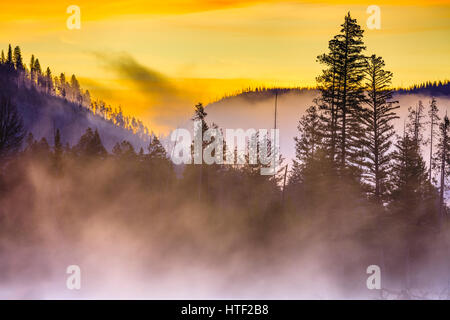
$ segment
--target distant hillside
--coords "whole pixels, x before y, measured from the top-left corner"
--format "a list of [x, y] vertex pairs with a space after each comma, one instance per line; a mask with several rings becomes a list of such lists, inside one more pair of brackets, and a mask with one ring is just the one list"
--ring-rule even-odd
[[[244, 91], [237, 95], [225, 97], [218, 101], [207, 105], [206, 109], [208, 121], [216, 123], [220, 128], [274, 128], [274, 114], [275, 92], [278, 92], [277, 106], [277, 126], [280, 130], [280, 140], [282, 154], [288, 160], [294, 158], [294, 142], [293, 137], [297, 135], [297, 128], [298, 122], [304, 111], [313, 104], [313, 100], [319, 96], [319, 90], [307, 88], [277, 89], [263, 89]], [[394, 94], [394, 99], [399, 101], [400, 107], [397, 114], [401, 117], [395, 121], [395, 127], [400, 133], [409, 106], [416, 106], [420, 99], [427, 109], [432, 96], [436, 97], [441, 116], [450, 108], [450, 85], [448, 82], [438, 84], [419, 85], [406, 89], [397, 89]], [[191, 127], [191, 122], [186, 125]]]
[[[227, 95], [212, 103], [212, 104], [239, 97], [251, 101], [262, 100], [274, 96], [276, 92], [280, 95], [290, 93], [298, 93], [312, 91], [316, 91], [318, 88], [310, 87], [280, 88], [255, 87], [257, 88], [249, 88]], [[447, 81], [431, 82], [427, 82], [411, 86], [407, 88], [398, 88], [394, 91], [398, 94], [421, 94], [433, 96], [446, 96], [450, 95], [450, 82], [446, 80]]]
[[436, 97], [443, 96], [450, 96], [450, 81], [443, 81], [434, 82], [427, 82], [417, 85], [415, 85], [405, 89], [401, 88], [397, 89], [395, 93], [402, 94], [420, 94], [432, 96]]
[[88, 127], [99, 130], [98, 131], [105, 147], [109, 152], [117, 141], [127, 140], [132, 143], [136, 150], [147, 147], [150, 136], [149, 130], [138, 120], [133, 117], [124, 116], [121, 109], [114, 109], [102, 101], [96, 100], [92, 101], [88, 91], [83, 91], [74, 74], [68, 82], [63, 74], [53, 77], [49, 68], [43, 73], [38, 60], [32, 56], [29, 68], [22, 62], [20, 48], [16, 47], [13, 54], [10, 46], [6, 58], [3, 53], [0, 62], [0, 95], [9, 99], [14, 103], [23, 119], [25, 130], [33, 134], [37, 139], [46, 138], [51, 145], [57, 128], [61, 131], [62, 143], [74, 146]]

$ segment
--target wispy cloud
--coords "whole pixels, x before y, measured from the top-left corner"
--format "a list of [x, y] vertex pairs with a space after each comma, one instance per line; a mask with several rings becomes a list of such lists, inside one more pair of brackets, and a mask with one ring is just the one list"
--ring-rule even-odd
[[138, 94], [143, 97], [146, 103], [146, 111], [150, 118], [150, 122], [164, 126], [173, 127], [179, 120], [180, 116], [185, 117], [191, 100], [191, 94], [187, 89], [180, 90], [171, 78], [158, 71], [139, 63], [134, 57], [127, 53], [118, 53], [108, 54], [95, 52], [94, 54], [102, 67], [106, 70], [115, 74], [123, 84], [131, 87], [133, 94]]
[[114, 54], [105, 54], [96, 52], [95, 55], [104, 66], [108, 70], [115, 72], [120, 77], [133, 82], [140, 91], [147, 94], [154, 94], [158, 95], [165, 94], [175, 94], [177, 90], [171, 82], [168, 77], [157, 71], [143, 65], [138, 62], [130, 55], [126, 53]]

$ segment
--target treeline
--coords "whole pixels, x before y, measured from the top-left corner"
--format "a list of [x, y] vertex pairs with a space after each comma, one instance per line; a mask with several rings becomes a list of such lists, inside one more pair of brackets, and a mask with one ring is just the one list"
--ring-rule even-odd
[[[352, 195], [358, 198], [347, 202], [352, 206], [367, 200], [375, 205], [376, 211], [403, 216], [412, 223], [424, 218], [441, 224], [449, 215], [444, 196], [450, 171], [449, 117], [440, 118], [436, 100], [432, 98], [427, 111], [420, 100], [416, 107], [410, 107], [403, 132], [395, 134], [393, 122], [398, 118], [396, 111], [399, 107], [398, 102], [392, 99], [393, 91], [391, 87], [392, 73], [386, 70], [384, 60], [377, 55], [364, 56], [363, 30], [348, 13], [339, 34], [329, 41], [328, 52], [319, 56], [317, 60], [325, 67], [317, 79], [320, 96], [301, 119], [298, 124], [299, 135], [296, 139], [296, 155], [288, 186], [295, 203], [308, 211], [317, 210], [316, 205], [325, 205], [327, 201], [341, 197], [347, 199]], [[429, 148], [431, 165], [427, 168], [421, 151], [424, 146]], [[424, 138], [425, 131], [431, 137]]]
[[[283, 94], [291, 92], [302, 91], [317, 90], [318, 86], [308, 87], [294, 87], [290, 88], [282, 87], [273, 87], [260, 86], [256, 87], [248, 87], [225, 95], [219, 99], [212, 102], [213, 103], [239, 96], [250, 98], [260, 98], [262, 99], [273, 96], [276, 94]], [[393, 92], [401, 94], [409, 94], [422, 93], [428, 95], [432, 95], [436, 96], [441, 95], [448, 95], [450, 92], [450, 83], [447, 79], [443, 81], [427, 81], [419, 84], [415, 84], [405, 88], [402, 87], [392, 88]]]
[[[296, 139], [296, 155], [286, 188], [288, 196], [287, 201], [315, 210], [316, 200], [323, 205], [322, 196], [354, 194], [358, 203], [368, 202], [379, 210], [411, 216], [425, 214], [442, 222], [448, 209], [445, 200], [450, 158], [448, 117], [440, 118], [436, 99], [432, 99], [427, 111], [420, 100], [416, 107], [410, 107], [403, 132], [395, 133], [393, 123], [398, 117], [396, 111], [399, 107], [398, 103], [392, 100], [393, 92], [391, 85], [393, 74], [385, 69], [384, 59], [375, 55], [366, 56], [362, 29], [348, 13], [341, 27], [341, 32], [329, 41], [328, 52], [317, 57], [317, 61], [325, 67], [317, 79], [317, 86], [321, 93], [298, 123], [299, 135]], [[13, 52], [10, 45], [6, 59], [2, 57], [2, 66], [24, 75], [18, 81], [44, 84], [49, 91], [60, 95], [80, 98], [82, 92], [74, 75], [70, 84], [65, 82], [63, 75], [52, 80], [49, 68], [46, 77], [41, 73], [38, 59], [32, 57], [29, 71], [24, 66], [18, 46]], [[217, 187], [209, 184], [207, 176], [212, 176], [211, 181], [221, 181], [218, 176], [231, 170], [258, 171], [240, 167], [194, 165], [185, 167], [184, 176], [199, 175], [198, 195], [224, 196], [213, 192]], [[5, 128], [10, 128], [10, 134], [4, 129], [3, 140], [16, 141], [11, 144], [3, 143], [4, 154], [19, 149], [19, 141], [24, 137], [18, 116], [10, 102], [6, 100], [1, 103], [4, 114], [14, 114], [13, 118], [3, 117]], [[105, 158], [107, 154], [100, 142], [98, 133], [89, 131], [81, 139], [78, 145], [65, 148], [67, 154], [80, 154], [80, 143], [90, 137], [95, 138], [98, 149], [95, 154]], [[136, 152], [130, 142], [124, 141], [114, 147], [113, 154], [127, 154], [131, 160], [139, 158], [130, 155], [144, 155], [144, 149]], [[285, 189], [279, 187], [277, 178], [257, 178], [269, 181], [277, 199]], [[195, 119], [202, 119], [205, 131], [208, 127], [203, 106], [198, 104], [195, 111]], [[427, 168], [421, 151], [424, 147], [429, 148], [430, 160]], [[44, 139], [39, 143], [45, 151], [51, 149]], [[124, 120], [117, 116], [115, 122], [123, 125]], [[27, 141], [29, 149], [34, 138], [29, 136]], [[261, 88], [262, 91], [271, 92], [276, 89]], [[99, 108], [96, 103], [91, 103], [95, 111]], [[430, 135], [429, 139], [424, 138], [424, 132]], [[151, 137], [151, 143], [156, 143], [155, 137]], [[163, 147], [158, 147], [162, 155]]]
[[[0, 167], [0, 219], [0, 242], [5, 239], [16, 239], [24, 237], [35, 244], [36, 231], [24, 234], [23, 229], [32, 228], [34, 223], [42, 223], [40, 216], [42, 212], [35, 205], [48, 195], [60, 200], [44, 215], [61, 221], [60, 227], [68, 234], [83, 231], [76, 228], [88, 217], [98, 216], [101, 211], [106, 217], [115, 213], [105, 209], [113, 205], [123, 213], [113, 218], [121, 220], [124, 228], [145, 228], [143, 238], [152, 236], [150, 232], [156, 219], [161, 219], [178, 234], [177, 226], [186, 220], [177, 220], [177, 216], [186, 214], [196, 231], [195, 236], [212, 232], [210, 228], [218, 228], [223, 232], [234, 233], [241, 229], [246, 243], [258, 246], [265, 241], [269, 241], [269, 230], [276, 228], [275, 218], [281, 207], [281, 192], [277, 178], [260, 174], [261, 166], [248, 164], [236, 166], [212, 165], [187, 165], [183, 168], [174, 166], [170, 157], [170, 151], [166, 151], [157, 137], [153, 136], [147, 148], [137, 150], [126, 140], [116, 143], [110, 154], [104, 147], [98, 130], [88, 128], [74, 146], [61, 144], [64, 139], [57, 128], [52, 142], [44, 138], [36, 139], [30, 132], [26, 135], [18, 117], [10, 121], [8, 138], [11, 146], [8, 151], [0, 145], [2, 160]], [[198, 104], [195, 109], [194, 118], [202, 121], [204, 131], [215, 124], [208, 124], [206, 120], [207, 115], [202, 105]], [[16, 194], [30, 194], [27, 200], [18, 205]], [[206, 219], [213, 224], [199, 228], [197, 219]], [[12, 105], [7, 104], [8, 112], [14, 113]], [[33, 182], [33, 177], [37, 172], [40, 178]], [[209, 221], [214, 216], [221, 219]]]
[[246, 98], [266, 98], [272, 96], [276, 94], [282, 94], [294, 91], [314, 90], [316, 88], [310, 87], [294, 87], [290, 88], [282, 87], [274, 87], [259, 86], [255, 87], [248, 87], [225, 95], [211, 103], [213, 103], [239, 96], [242, 96]]
[[[296, 138], [296, 157], [285, 188], [282, 183], [284, 170], [273, 176], [260, 175], [261, 164], [240, 165], [196, 164], [175, 167], [170, 160], [171, 150], [166, 151], [156, 137], [152, 136], [147, 150], [135, 150], [129, 141], [117, 142], [110, 155], [104, 148], [99, 133], [89, 128], [74, 146], [60, 144], [63, 138], [57, 129], [51, 146], [45, 139], [36, 140], [31, 134], [26, 135], [14, 105], [4, 98], [0, 106], [0, 158], [9, 160], [0, 162], [0, 240], [19, 239], [23, 242], [35, 244], [45, 238], [36, 231], [43, 225], [42, 219], [57, 221], [57, 230], [64, 238], [83, 231], [85, 218], [105, 215], [105, 223], [117, 222], [121, 229], [137, 234], [140, 241], [153, 244], [152, 249], [163, 252], [162, 257], [187, 250], [191, 256], [227, 263], [236, 251], [244, 250], [245, 262], [255, 268], [268, 267], [268, 275], [275, 263], [301, 257], [303, 263], [313, 256], [319, 271], [326, 270], [337, 286], [348, 288], [350, 283], [357, 283], [366, 290], [365, 281], [358, 278], [370, 264], [378, 264], [383, 270], [383, 282], [406, 289], [421, 285], [434, 275], [440, 280], [448, 276], [448, 268], [443, 271], [437, 267], [448, 266], [448, 209], [445, 198], [450, 168], [450, 123], [447, 116], [441, 118], [435, 98], [426, 108], [421, 102], [410, 110], [402, 132], [395, 133], [393, 123], [397, 118], [398, 103], [392, 99], [392, 73], [388, 71], [382, 58], [375, 55], [366, 56], [362, 29], [348, 13], [339, 34], [329, 41], [328, 52], [319, 56], [317, 61], [325, 67], [317, 79], [320, 96], [299, 121], [299, 134]], [[207, 121], [207, 114], [202, 104], [195, 105], [193, 120], [202, 122], [202, 132], [218, 126]], [[430, 166], [426, 166], [422, 152], [425, 147], [431, 151]], [[389, 276], [396, 281], [388, 282]]]
[[422, 92], [427, 93], [431, 93], [436, 95], [439, 94], [448, 94], [448, 93], [450, 89], [450, 82], [447, 80], [443, 81], [429, 81], [418, 84], [413, 85], [406, 88], [398, 88], [396, 91], [400, 93], [420, 93]]
[[[166, 187], [175, 185], [180, 188], [178, 192], [197, 201], [216, 204], [220, 207], [220, 203], [226, 207], [228, 197], [244, 197], [250, 193], [254, 194], [259, 200], [252, 203], [258, 203], [257, 207], [263, 208], [269, 204], [271, 200], [276, 199], [275, 205], [279, 205], [280, 193], [276, 177], [261, 176], [260, 171], [261, 165], [251, 164], [227, 166], [221, 165], [188, 165], [183, 168], [174, 168], [169, 154], [155, 135], [151, 135], [148, 148], [136, 150], [131, 142], [125, 140], [117, 142], [110, 153], [104, 147], [97, 129], [88, 128], [76, 144], [72, 146], [68, 143], [62, 145], [63, 138], [59, 129], [55, 129], [53, 141], [49, 141], [44, 137], [36, 139], [31, 132], [27, 133], [16, 107], [9, 99], [3, 98], [0, 102], [0, 157], [2, 164], [0, 168], [4, 169], [16, 162], [23, 164], [23, 160], [42, 165], [49, 170], [48, 174], [59, 176], [63, 179], [73, 174], [71, 171], [77, 168], [94, 164], [107, 166], [113, 162], [116, 167], [110, 175], [119, 175], [123, 171], [128, 172], [131, 167], [135, 174], [123, 178], [122, 182], [130, 179], [130, 184], [136, 176], [144, 190], [146, 185], [165, 186], [161, 190], [169, 192]], [[217, 128], [216, 124], [208, 124], [206, 118], [207, 114], [201, 103], [196, 105], [193, 119], [202, 121], [203, 135], [210, 126]], [[241, 187], [236, 189], [237, 193], [227, 192], [227, 183], [237, 184]], [[264, 197], [259, 198], [258, 192], [264, 190]], [[217, 184], [217, 180], [225, 183]]]
[[[436, 100], [432, 98], [427, 109], [420, 100], [416, 106], [410, 107], [401, 132], [394, 132], [394, 121], [398, 121], [398, 102], [394, 100], [391, 84], [393, 74], [385, 68], [385, 61], [379, 56], [365, 54], [366, 50], [363, 40], [363, 30], [348, 13], [339, 33], [329, 41], [328, 52], [318, 56], [317, 61], [325, 67], [317, 78], [320, 95], [299, 122], [296, 142], [296, 154], [286, 190], [285, 212], [297, 214], [304, 223], [327, 239], [330, 257], [338, 261], [343, 257], [351, 260], [366, 261], [366, 265], [375, 263], [383, 270], [384, 278], [383, 288], [397, 288], [396, 298], [409, 299], [414, 295], [411, 290], [425, 287], [432, 291], [440, 291], [447, 287], [449, 257], [446, 249], [450, 240], [448, 236], [448, 219], [450, 211], [445, 199], [450, 173], [450, 125], [448, 116], [440, 117]], [[430, 156], [428, 168], [422, 153], [425, 148], [429, 149]], [[342, 263], [351, 269], [354, 265]], [[440, 284], [433, 287], [433, 280]], [[386, 291], [379, 291], [382, 297]]]
[[64, 73], [54, 76], [50, 68], [43, 69], [38, 58], [33, 55], [31, 56], [29, 64], [26, 64], [23, 59], [20, 47], [16, 46], [13, 50], [9, 44], [6, 55], [2, 49], [0, 60], [0, 75], [20, 87], [34, 88], [42, 93], [59, 97], [77, 105], [101, 117], [117, 126], [130, 131], [137, 135], [144, 140], [148, 140], [151, 134], [148, 129], [141, 120], [137, 119], [133, 116], [124, 115], [121, 107], [114, 108], [102, 100], [97, 99], [93, 100], [88, 90], [84, 90], [80, 85], [78, 80], [73, 73], [69, 80]]

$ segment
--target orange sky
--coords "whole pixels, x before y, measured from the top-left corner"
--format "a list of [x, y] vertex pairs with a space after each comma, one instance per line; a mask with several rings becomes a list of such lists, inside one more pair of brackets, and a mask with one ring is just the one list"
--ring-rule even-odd
[[[158, 1], [138, 0], [116, 1], [106, 0], [34, 1], [3, 2], [0, 14], [0, 45], [4, 48], [10, 43], [21, 46], [27, 62], [32, 52], [38, 56], [43, 66], [50, 65], [54, 72], [76, 73], [83, 86], [90, 89], [93, 94], [116, 105], [120, 103], [125, 111], [141, 117], [153, 128], [164, 130], [175, 124], [167, 120], [175, 114], [185, 116], [194, 102], [201, 101], [206, 103], [227, 94], [248, 86], [312, 86], [321, 68], [315, 61], [316, 56], [326, 50], [328, 40], [337, 32], [345, 14], [349, 10], [364, 28], [367, 53], [376, 53], [384, 57], [388, 69], [394, 72], [394, 85], [405, 86], [422, 81], [450, 79], [450, 5], [448, 1], [317, 1], [272, 1], [178, 0]], [[66, 7], [76, 3], [81, 9], [81, 30], [68, 30], [66, 26]], [[372, 4], [381, 6], [381, 30], [366, 30], [367, 6]], [[150, 83], [142, 84], [142, 71], [149, 77]], [[125, 60], [126, 64], [118, 62], [121, 57]]]

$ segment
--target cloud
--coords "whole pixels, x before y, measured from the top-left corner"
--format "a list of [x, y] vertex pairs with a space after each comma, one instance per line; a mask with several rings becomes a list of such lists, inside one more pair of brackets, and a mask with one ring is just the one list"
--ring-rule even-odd
[[107, 70], [112, 71], [122, 78], [133, 82], [137, 89], [146, 94], [161, 95], [169, 94], [174, 95], [178, 91], [168, 78], [162, 74], [143, 65], [138, 62], [130, 55], [126, 53], [116, 54], [111, 54], [95, 53], [96, 57], [102, 62]]
[[[191, 95], [187, 89], [180, 90], [172, 79], [160, 72], [143, 65], [127, 53], [111, 54], [107, 54], [95, 52], [94, 54], [102, 66], [108, 71], [113, 73], [127, 86], [132, 86], [129, 91], [134, 95], [139, 95], [144, 98], [146, 106], [146, 112], [151, 118], [150, 122], [159, 124], [157, 126], [172, 127], [176, 126], [180, 119], [185, 119], [189, 109], [187, 107], [191, 105]], [[130, 97], [131, 100], [137, 97]]]

